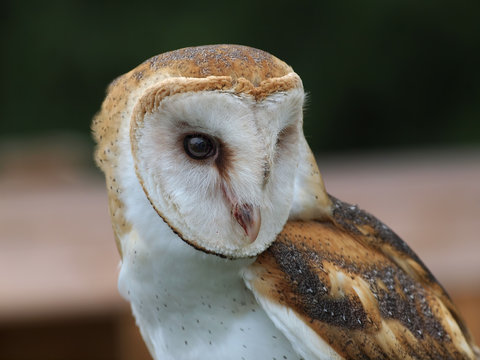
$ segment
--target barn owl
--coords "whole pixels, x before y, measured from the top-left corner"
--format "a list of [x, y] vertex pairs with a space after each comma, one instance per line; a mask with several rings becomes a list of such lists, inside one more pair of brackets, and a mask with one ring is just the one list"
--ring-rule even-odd
[[97, 142], [96, 161], [105, 174], [113, 229], [122, 260], [119, 275], [119, 291], [129, 301], [144, 340], [154, 359], [235, 359], [239, 360], [266, 359], [474, 359], [480, 356], [472, 338], [447, 294], [411, 249], [387, 227], [370, 214], [337, 199], [327, 193], [315, 160], [302, 132], [304, 93], [301, 79], [287, 64], [263, 51], [238, 45], [214, 45], [187, 48], [155, 56], [112, 82], [100, 111], [93, 120], [94, 135]]

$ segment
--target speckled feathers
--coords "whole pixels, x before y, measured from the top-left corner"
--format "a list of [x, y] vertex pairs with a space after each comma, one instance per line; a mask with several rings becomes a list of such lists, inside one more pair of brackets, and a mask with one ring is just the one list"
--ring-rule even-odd
[[332, 198], [334, 211], [329, 221], [289, 222], [272, 246], [251, 266], [247, 277], [251, 287], [256, 294], [291, 309], [322, 339], [331, 346], [344, 359], [474, 359], [474, 344], [449, 297], [409, 247], [393, 232], [374, 217], [358, 208]]

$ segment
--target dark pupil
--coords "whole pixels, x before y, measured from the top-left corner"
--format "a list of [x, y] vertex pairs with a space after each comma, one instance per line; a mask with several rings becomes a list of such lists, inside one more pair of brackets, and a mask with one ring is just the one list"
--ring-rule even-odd
[[199, 135], [190, 135], [184, 138], [184, 146], [186, 151], [189, 156], [195, 159], [203, 159], [213, 154], [213, 145], [210, 139], [206, 138], [205, 136]]

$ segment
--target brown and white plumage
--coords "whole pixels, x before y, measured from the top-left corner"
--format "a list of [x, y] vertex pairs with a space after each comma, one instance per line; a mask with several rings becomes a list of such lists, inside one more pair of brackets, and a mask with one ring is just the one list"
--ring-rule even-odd
[[[288, 65], [264, 51], [236, 45], [213, 45], [179, 50], [153, 57], [113, 82], [93, 126], [97, 146], [96, 159], [106, 176], [113, 227], [122, 260], [119, 282], [120, 293], [129, 301], [147, 345], [155, 359], [396, 359], [475, 359], [475, 346], [449, 297], [410, 248], [387, 227], [370, 215], [327, 195], [315, 161], [301, 130], [304, 94], [301, 80]], [[209, 142], [210, 150], [198, 157], [186, 148], [191, 138]]]
[[[332, 197], [332, 215], [316, 221], [290, 221], [269, 249], [260, 255], [254, 264], [247, 270], [245, 276], [250, 287], [264, 307], [274, 313], [282, 313], [275, 320], [289, 332], [295, 330], [289, 327], [290, 317], [298, 317], [311, 331], [310, 341], [315, 341], [315, 337], [332, 347], [340, 359], [474, 359], [476, 350], [472, 339], [449, 296], [412, 250], [390, 229], [367, 212]], [[304, 343], [311, 353], [316, 354], [313, 345]]]

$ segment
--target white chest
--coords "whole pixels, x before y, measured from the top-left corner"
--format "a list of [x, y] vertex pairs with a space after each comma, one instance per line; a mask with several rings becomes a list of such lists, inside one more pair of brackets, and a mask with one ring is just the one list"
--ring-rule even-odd
[[125, 250], [119, 278], [119, 289], [123, 296], [131, 303], [132, 309], [143, 336], [153, 356], [157, 359], [224, 359], [252, 360], [257, 359], [299, 359], [292, 349], [288, 341], [274, 326], [245, 285], [239, 273], [240, 269], [251, 261], [227, 260], [211, 255], [206, 255], [184, 243], [160, 220], [153, 239], [152, 231], [142, 234], [134, 230], [123, 243], [128, 245]]

